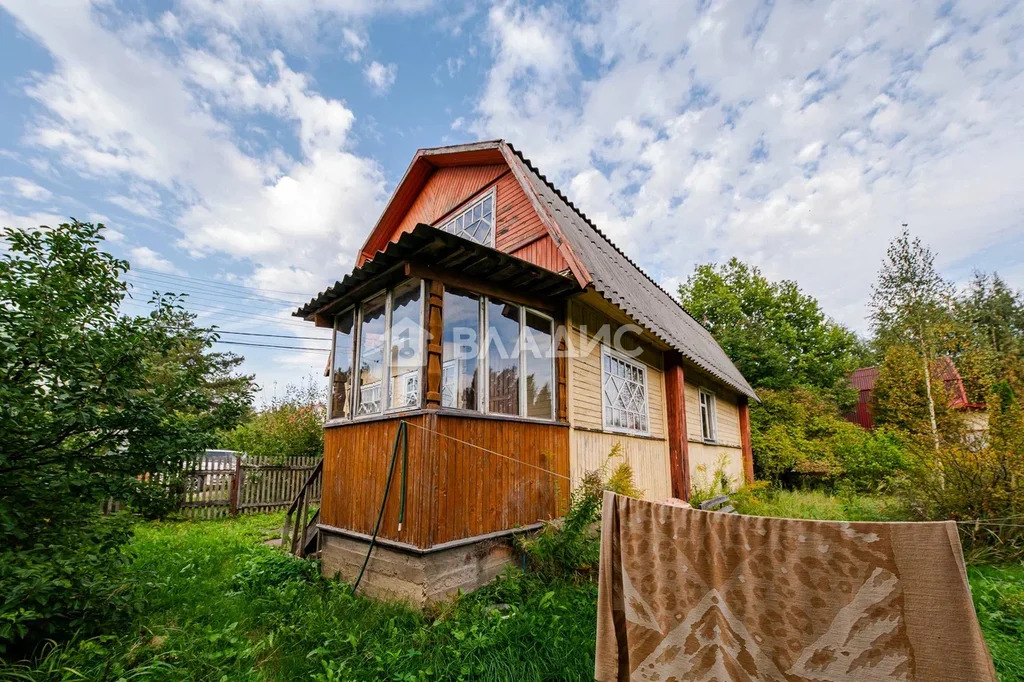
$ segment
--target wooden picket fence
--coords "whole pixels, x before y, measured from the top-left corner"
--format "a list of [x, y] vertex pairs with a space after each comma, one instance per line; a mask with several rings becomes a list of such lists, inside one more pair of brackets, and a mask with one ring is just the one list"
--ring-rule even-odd
[[[195, 519], [213, 519], [242, 513], [275, 511], [289, 507], [320, 460], [318, 457], [289, 458], [284, 464], [270, 458], [241, 455], [226, 455], [220, 450], [221, 455], [208, 453], [199, 460], [184, 467], [185, 490], [179, 509], [187, 517]], [[106, 501], [102, 509], [105, 514], [119, 510], [122, 505], [113, 501]], [[306, 492], [319, 504], [322, 487], [318, 482], [314, 489]]]

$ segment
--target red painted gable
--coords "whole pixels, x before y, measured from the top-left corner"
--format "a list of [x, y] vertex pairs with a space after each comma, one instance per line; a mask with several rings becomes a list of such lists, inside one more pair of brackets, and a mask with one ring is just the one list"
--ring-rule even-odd
[[457, 155], [416, 157], [356, 260], [360, 266], [381, 250], [420, 223], [439, 225], [477, 198], [493, 188], [495, 192], [495, 248], [555, 272], [568, 271], [569, 267], [520, 183], [502, 157], [481, 153]]

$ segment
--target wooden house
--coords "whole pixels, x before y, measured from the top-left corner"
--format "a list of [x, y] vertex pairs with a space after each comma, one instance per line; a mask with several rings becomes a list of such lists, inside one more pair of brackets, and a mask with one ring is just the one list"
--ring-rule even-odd
[[381, 510], [399, 424], [406, 423], [408, 449], [393, 476], [365, 583], [371, 592], [390, 593], [419, 603], [486, 582], [509, 558], [507, 536], [563, 514], [570, 490], [586, 471], [602, 467], [616, 443], [648, 499], [688, 498], [693, 476], [721, 468], [735, 486], [753, 477], [747, 404], [756, 394], [708, 331], [638, 267], [511, 145], [500, 140], [419, 150], [358, 255], [354, 270], [294, 313], [318, 326], [334, 328], [329, 419], [325, 426], [322, 504], [318, 521], [324, 571], [351, 579], [363, 562]]

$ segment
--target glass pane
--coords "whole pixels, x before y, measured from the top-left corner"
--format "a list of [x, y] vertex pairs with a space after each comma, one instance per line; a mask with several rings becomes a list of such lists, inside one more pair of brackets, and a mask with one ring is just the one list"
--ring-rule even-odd
[[519, 306], [488, 300], [488, 412], [512, 415], [519, 415], [519, 352], [518, 348], [519, 328]]
[[554, 415], [554, 379], [552, 322], [548, 319], [528, 311], [525, 315], [524, 353], [525, 359], [526, 401], [526, 416], [547, 419], [552, 419]]
[[420, 404], [419, 379], [422, 362], [422, 320], [421, 289], [419, 280], [411, 280], [396, 287], [393, 292], [391, 323], [391, 345], [389, 354], [391, 382], [389, 408], [416, 407]]
[[360, 332], [359, 355], [359, 382], [357, 415], [380, 413], [382, 408], [383, 368], [385, 333], [385, 294], [382, 293], [362, 305], [362, 323]]
[[354, 309], [346, 312], [336, 318], [331, 379], [331, 395], [330, 418], [351, 418], [351, 412], [353, 343]]
[[441, 400], [442, 406], [474, 410], [479, 410], [477, 394], [480, 341], [480, 312], [479, 299], [474, 295], [446, 288], [443, 303], [443, 355]]

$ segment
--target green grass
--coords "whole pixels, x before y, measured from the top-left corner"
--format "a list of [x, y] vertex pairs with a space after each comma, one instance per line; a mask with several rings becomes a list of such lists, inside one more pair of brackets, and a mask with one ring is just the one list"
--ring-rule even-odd
[[909, 520], [909, 516], [901, 501], [895, 497], [876, 495], [839, 494], [833, 495], [818, 491], [791, 491], [762, 488], [743, 492], [733, 496], [733, 503], [739, 513], [761, 516], [823, 520], [869, 521], [896, 521]]
[[[596, 586], [546, 581], [534, 575], [511, 572], [484, 589], [446, 604], [427, 616], [398, 605], [349, 596], [347, 585], [318, 577], [316, 563], [296, 560], [261, 543], [280, 526], [279, 514], [217, 521], [147, 523], [137, 526], [132, 569], [144, 613], [129, 630], [57, 647], [36, 668], [0, 669], [0, 678], [103, 680], [351, 680], [376, 679], [591, 680], [595, 634]], [[1024, 567], [1018, 566], [971, 566], [968, 572], [981, 624], [1002, 681], [1024, 680]], [[896, 499], [832, 496], [819, 493], [760, 493], [742, 494], [736, 502], [745, 513], [824, 519], [869, 520], [902, 518]]]
[[427, 616], [401, 606], [349, 595], [348, 585], [319, 577], [316, 563], [295, 559], [261, 543], [280, 526], [280, 515], [242, 517], [236, 520], [140, 523], [132, 548], [136, 556], [132, 567], [144, 613], [129, 631], [71, 643], [52, 651], [36, 668], [7, 669], [6, 675], [28, 679], [235, 680], [492, 679], [592, 679], [597, 587], [544, 582], [535, 577], [512, 572], [482, 590], [444, 605], [443, 611]]

